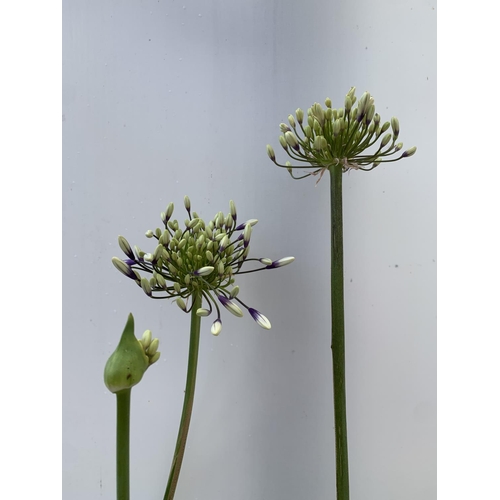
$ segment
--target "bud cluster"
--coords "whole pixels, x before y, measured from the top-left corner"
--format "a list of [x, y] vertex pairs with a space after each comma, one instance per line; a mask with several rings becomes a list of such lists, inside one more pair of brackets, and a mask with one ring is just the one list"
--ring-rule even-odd
[[[288, 118], [289, 125], [281, 122], [280, 127], [282, 134], [279, 138], [279, 142], [288, 155], [295, 161], [310, 164], [310, 166], [292, 165], [288, 160], [285, 165], [278, 164], [273, 148], [267, 144], [268, 157], [278, 166], [287, 169], [293, 178], [298, 179], [321, 173], [333, 166], [340, 165], [345, 172], [351, 169], [370, 171], [381, 163], [393, 162], [413, 155], [417, 151], [415, 146], [401, 153], [403, 146], [403, 142], [397, 142], [400, 130], [398, 118], [393, 117], [390, 122], [382, 122], [379, 114], [375, 112], [374, 98], [366, 91], [357, 102], [354, 86], [347, 93], [343, 108], [334, 109], [329, 98], [325, 100], [325, 109], [317, 102], [307, 110], [307, 118], [300, 108], [296, 110], [295, 118], [290, 114]], [[303, 176], [295, 177], [292, 170], [297, 168], [311, 168], [316, 170]]]
[[[263, 328], [270, 329], [271, 325], [268, 319], [259, 312], [245, 305], [238, 297], [239, 287], [234, 285], [234, 275], [281, 267], [294, 261], [294, 257], [288, 257], [274, 261], [267, 258], [249, 259], [250, 243], [253, 226], [258, 222], [255, 218], [238, 225], [236, 208], [234, 202], [230, 200], [230, 211], [225, 215], [220, 211], [207, 224], [195, 212], [191, 212], [191, 203], [187, 195], [184, 199], [184, 205], [188, 216], [182, 225], [171, 217], [175, 206], [171, 202], [160, 216], [164, 227], [146, 231], [146, 237], [157, 240], [156, 248], [150, 253], [143, 252], [137, 245], [133, 249], [123, 236], [119, 236], [118, 241], [120, 247], [127, 257], [126, 261], [113, 256], [112, 262], [119, 271], [136, 282], [150, 298], [172, 298], [184, 312], [190, 312], [194, 303], [193, 297], [201, 297], [208, 307], [201, 307], [195, 312], [200, 316], [209, 316], [215, 307], [217, 317], [212, 326], [212, 334], [219, 335], [222, 326], [219, 303], [236, 316], [244, 316], [240, 305], [247, 309], [254, 320]], [[243, 271], [241, 266], [251, 261], [259, 263], [261, 267]], [[151, 277], [141, 276], [142, 272], [149, 273]]]

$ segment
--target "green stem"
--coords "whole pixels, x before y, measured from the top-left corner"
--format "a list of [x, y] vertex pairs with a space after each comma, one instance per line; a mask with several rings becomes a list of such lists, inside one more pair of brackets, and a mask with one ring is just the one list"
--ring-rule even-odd
[[196, 310], [201, 307], [202, 296], [193, 296], [193, 304], [191, 314], [190, 342], [189, 347], [188, 364], [184, 402], [176, 446], [174, 454], [169, 477], [164, 497], [164, 500], [173, 500], [180, 472], [185, 449], [193, 405], [196, 379], [199, 343], [201, 318], [196, 315]]
[[130, 411], [131, 389], [125, 389], [116, 393], [117, 399], [117, 424], [116, 457], [117, 494], [117, 500], [129, 500], [130, 496], [129, 465], [130, 422]]
[[331, 301], [332, 343], [334, 407], [335, 448], [336, 452], [336, 480], [337, 500], [349, 500], [349, 495], [347, 429], [346, 406], [345, 377], [345, 346], [344, 323], [344, 282], [343, 259], [343, 228], [342, 205], [342, 165], [330, 166], [331, 222]]

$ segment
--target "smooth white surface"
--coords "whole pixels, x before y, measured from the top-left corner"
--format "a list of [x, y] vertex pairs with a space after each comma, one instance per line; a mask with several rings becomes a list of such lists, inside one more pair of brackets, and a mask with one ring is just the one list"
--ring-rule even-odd
[[185, 380], [189, 318], [168, 301], [152, 301], [112, 266], [111, 256], [122, 256], [116, 238], [121, 233], [133, 244], [149, 248], [144, 232], [160, 225], [159, 215], [171, 200], [177, 205], [174, 214], [183, 221], [182, 198], [188, 193], [194, 210], [208, 219], [234, 199], [240, 219], [258, 218], [252, 237], [252, 256], [277, 258], [294, 254], [296, 262], [286, 268], [240, 277], [241, 299], [266, 314], [274, 325], [271, 331], [260, 330], [247, 313], [243, 319], [224, 314], [224, 329], [218, 339], [210, 335], [210, 319], [203, 320], [198, 381], [193, 418], [176, 499], [320, 500], [334, 498], [333, 420], [329, 328], [329, 192], [327, 178], [314, 187], [315, 180], [294, 181], [267, 159], [265, 145], [270, 142], [282, 159], [278, 125], [288, 114], [329, 97], [339, 107], [350, 86], [371, 91], [383, 120], [398, 116], [405, 147], [419, 146], [415, 157], [365, 173], [353, 172], [344, 176], [344, 198], [348, 419], [352, 500], [425, 500], [436, 498], [436, 367], [435, 226], [436, 110], [435, 6], [432, 2], [388, 1], [363, 2], [205, 1], [189, 2], [69, 2], [64, 6], [63, 97], [63, 294], [64, 399], [63, 494], [66, 499], [114, 498], [114, 399], [102, 384], [103, 365], [115, 346], [129, 312], [134, 312], [138, 336], [147, 328], [160, 338], [162, 357], [132, 392], [132, 498], [162, 498], [176, 437]]

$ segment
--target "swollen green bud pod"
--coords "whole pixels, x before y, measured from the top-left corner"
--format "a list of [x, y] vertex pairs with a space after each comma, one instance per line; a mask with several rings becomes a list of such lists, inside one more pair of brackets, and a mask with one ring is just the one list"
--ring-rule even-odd
[[128, 319], [117, 347], [108, 360], [105, 366], [104, 375], [104, 381], [107, 388], [113, 393], [117, 393], [123, 390], [129, 389], [140, 382], [149, 365], [149, 361], [141, 344], [134, 334], [134, 317], [129, 313]]

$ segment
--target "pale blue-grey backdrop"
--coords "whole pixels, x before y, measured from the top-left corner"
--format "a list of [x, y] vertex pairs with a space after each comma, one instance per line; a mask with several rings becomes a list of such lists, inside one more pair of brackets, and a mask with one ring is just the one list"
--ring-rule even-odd
[[217, 339], [210, 335], [210, 318], [203, 320], [198, 382], [192, 424], [176, 498], [180, 500], [333, 500], [335, 487], [329, 310], [329, 179], [294, 181], [267, 159], [266, 144], [271, 142], [282, 159], [278, 126], [293, 111], [329, 97], [338, 108], [350, 87], [371, 91], [383, 120], [399, 117], [404, 146], [419, 146], [415, 157], [365, 173], [352, 171], [344, 176], [347, 395], [352, 500], [433, 500], [436, 493], [436, 3], [422, 0], [292, 1], [277, 0], [143, 1], [77, 0], [63, 3], [63, 334], [64, 362], [63, 495], [67, 500], [114, 499], [115, 400], [102, 384], [103, 365], [115, 346], [129, 312], [134, 312], [138, 336], [147, 328], [160, 338], [162, 357], [133, 391], [131, 451], [132, 499], [162, 499], [176, 437], [183, 396], [188, 342], [189, 317], [168, 301], [153, 301], [112, 266], [110, 257], [121, 254], [116, 237], [122, 233], [133, 244], [149, 248], [144, 232], [160, 225], [159, 215], [171, 200], [181, 221], [183, 195], [189, 194], [194, 210], [208, 219], [234, 199], [241, 220], [258, 218], [252, 237], [252, 255], [276, 258], [293, 255], [297, 262], [282, 269], [245, 276], [238, 280], [243, 300], [269, 316], [274, 328], [262, 331], [247, 314], [241, 319], [225, 313], [223, 331]]

